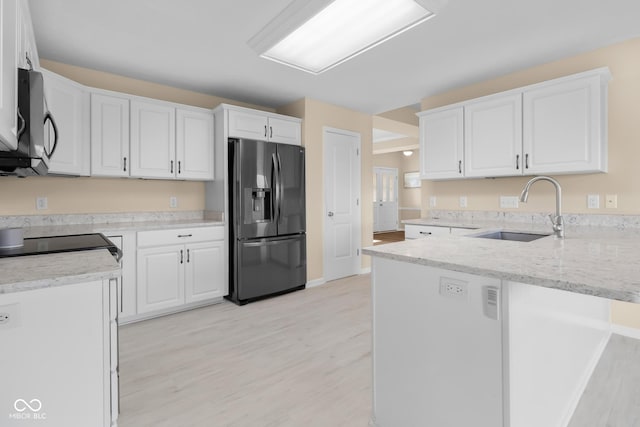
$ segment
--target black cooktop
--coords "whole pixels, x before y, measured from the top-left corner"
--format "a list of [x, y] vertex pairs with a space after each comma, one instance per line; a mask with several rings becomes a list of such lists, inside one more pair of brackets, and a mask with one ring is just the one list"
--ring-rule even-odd
[[65, 252], [79, 251], [99, 249], [106, 249], [110, 251], [112, 255], [119, 260], [121, 255], [119, 249], [108, 239], [103, 235], [98, 233], [86, 234], [42, 237], [32, 238], [24, 238], [24, 246], [16, 248], [6, 248], [0, 249], [0, 258], [7, 257], [47, 254]]

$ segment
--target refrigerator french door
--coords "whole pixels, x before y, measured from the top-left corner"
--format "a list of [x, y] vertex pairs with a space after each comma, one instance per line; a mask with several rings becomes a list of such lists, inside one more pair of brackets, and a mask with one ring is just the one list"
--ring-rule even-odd
[[229, 300], [241, 305], [255, 300], [304, 288], [306, 283], [305, 178], [304, 147], [262, 141], [230, 138], [228, 144], [230, 244], [229, 253]]

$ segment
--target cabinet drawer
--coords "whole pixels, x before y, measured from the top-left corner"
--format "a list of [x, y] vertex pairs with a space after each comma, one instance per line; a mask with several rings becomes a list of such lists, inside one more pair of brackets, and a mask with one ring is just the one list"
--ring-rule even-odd
[[215, 227], [207, 227], [187, 228], [164, 230], [143, 231], [137, 233], [138, 243], [138, 247], [143, 247], [191, 243], [196, 242], [215, 240], [224, 240], [224, 227], [217, 226]]
[[437, 235], [450, 234], [450, 230], [449, 227], [429, 226], [414, 225], [410, 224], [405, 224], [405, 239], [414, 239], [423, 238], [427, 237], [431, 235]]

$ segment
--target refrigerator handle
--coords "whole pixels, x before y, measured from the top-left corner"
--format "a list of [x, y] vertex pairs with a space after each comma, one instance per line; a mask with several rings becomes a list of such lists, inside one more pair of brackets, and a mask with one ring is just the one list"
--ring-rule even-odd
[[277, 198], [278, 198], [277, 202], [278, 210], [278, 223], [280, 220], [283, 194], [282, 175], [282, 171], [280, 153], [278, 152], [277, 151], [278, 175], [278, 183], [277, 181], [278, 189]]
[[272, 217], [274, 222], [277, 223], [279, 220], [279, 182], [280, 178], [279, 175], [280, 171], [278, 165], [279, 165], [278, 158], [275, 152], [272, 156], [273, 178], [272, 186], [274, 190], [275, 194], [272, 203]]

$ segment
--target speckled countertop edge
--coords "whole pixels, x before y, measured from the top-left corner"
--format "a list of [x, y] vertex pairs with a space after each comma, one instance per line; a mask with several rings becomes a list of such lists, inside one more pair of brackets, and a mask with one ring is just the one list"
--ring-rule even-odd
[[467, 237], [488, 231], [503, 229], [515, 231], [550, 233], [550, 226], [486, 221], [478, 223], [432, 220], [410, 221], [415, 225], [425, 225], [459, 227], [479, 227], [462, 236], [451, 235], [437, 236], [365, 248], [363, 254], [483, 276], [558, 289], [640, 304], [640, 230], [622, 230], [604, 227], [568, 227], [566, 239], [560, 239], [550, 236], [531, 242], [516, 242]]
[[0, 295], [10, 293], [62, 286], [71, 284], [116, 278], [120, 276], [120, 267], [112, 255], [106, 250], [91, 250], [85, 251], [70, 252], [42, 255], [37, 255], [18, 257], [0, 258]]

